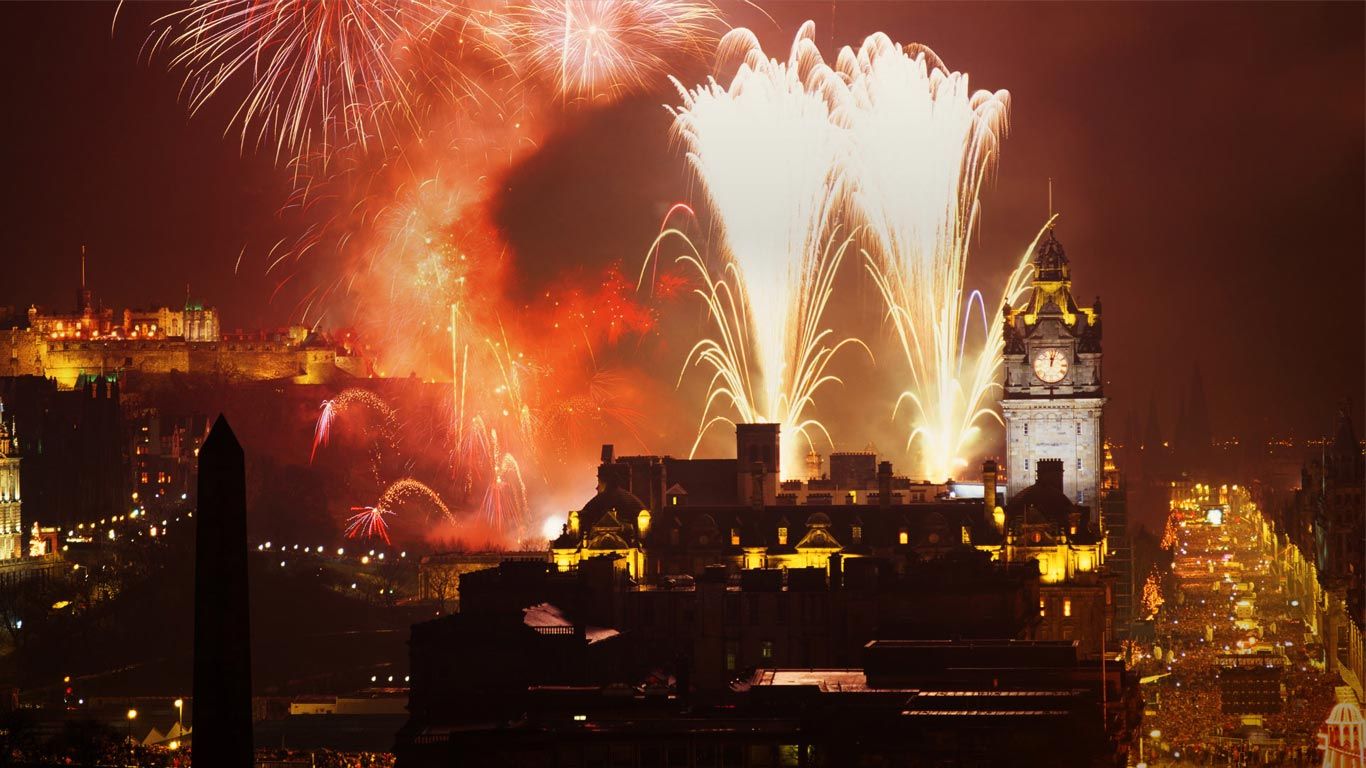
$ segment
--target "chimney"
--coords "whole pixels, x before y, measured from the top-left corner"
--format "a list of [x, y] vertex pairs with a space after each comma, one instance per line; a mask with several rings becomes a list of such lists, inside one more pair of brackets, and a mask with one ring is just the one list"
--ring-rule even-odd
[[883, 509], [889, 508], [891, 504], [892, 488], [892, 464], [888, 461], [883, 461], [879, 463], [877, 476], [879, 493], [879, 506]]
[[650, 490], [648, 502], [651, 509], [658, 511], [665, 507], [665, 494], [668, 487], [666, 469], [662, 459], [656, 457], [651, 461], [650, 470]]
[[984, 508], [988, 515], [992, 514], [998, 504], [997, 497], [997, 481], [999, 470], [997, 463], [993, 460], [989, 459], [983, 462], [982, 473]]
[[614, 444], [603, 444], [601, 450], [601, 464], [611, 464], [614, 460]]
[[1063, 488], [1064, 463], [1062, 459], [1039, 459], [1037, 463], [1036, 476], [1036, 485], [1050, 487], [1061, 492]]
[[244, 453], [223, 415], [219, 416], [199, 452], [198, 507], [196, 515], [193, 692], [195, 723], [196, 768], [251, 768], [254, 759], [252, 729], [251, 679]]

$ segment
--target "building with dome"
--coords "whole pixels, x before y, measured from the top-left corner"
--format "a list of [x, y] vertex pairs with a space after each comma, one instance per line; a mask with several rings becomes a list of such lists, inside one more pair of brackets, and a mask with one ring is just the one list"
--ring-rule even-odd
[[891, 462], [879, 462], [871, 479], [837, 481], [827, 477], [779, 481], [778, 424], [737, 425], [737, 456], [761, 456], [742, 473], [738, 459], [683, 460], [657, 456], [616, 457], [612, 446], [604, 446], [598, 477], [598, 492], [579, 509], [570, 512], [562, 534], [551, 543], [552, 558], [559, 570], [572, 570], [589, 557], [614, 556], [622, 570], [639, 583], [653, 583], [668, 577], [699, 576], [710, 566], [723, 565], [731, 570], [815, 568], [829, 570], [832, 558], [878, 557], [896, 561], [932, 558], [965, 548], [1000, 549], [1004, 516], [995, 514], [999, 489], [994, 462], [988, 462], [984, 483], [919, 483], [894, 475]]

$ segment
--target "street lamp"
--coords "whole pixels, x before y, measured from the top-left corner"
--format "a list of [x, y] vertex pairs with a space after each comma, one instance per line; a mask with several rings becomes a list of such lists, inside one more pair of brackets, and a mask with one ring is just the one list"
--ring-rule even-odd
[[178, 730], [183, 734], [183, 709], [184, 701], [180, 698], [176, 698], [173, 703], [177, 711], [177, 722]]
[[130, 744], [133, 740], [133, 733], [132, 731], [133, 721], [137, 718], [138, 714], [137, 709], [129, 708], [126, 713], [127, 727], [127, 733]]

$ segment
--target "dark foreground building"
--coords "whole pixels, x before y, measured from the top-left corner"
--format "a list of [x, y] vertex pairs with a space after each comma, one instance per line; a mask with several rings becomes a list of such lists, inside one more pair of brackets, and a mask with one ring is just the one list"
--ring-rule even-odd
[[412, 720], [399, 736], [398, 765], [407, 768], [446, 766], [764, 766], [918, 766], [1125, 765], [1129, 741], [1140, 720], [1136, 689], [1128, 684], [1122, 666], [1079, 661], [1075, 643], [1058, 641], [875, 641], [864, 645], [861, 665], [844, 668], [759, 668], [722, 700], [693, 697], [685, 682], [641, 688], [563, 683], [526, 686], [517, 716], [509, 718], [495, 706], [456, 722], [420, 725]]
[[1137, 719], [1135, 691], [1120, 665], [1082, 657], [1075, 641], [1037, 641], [1039, 572], [1032, 564], [1004, 565], [969, 547], [934, 561], [893, 563], [875, 558], [835, 559], [830, 568], [752, 569], [729, 575], [724, 565], [650, 589], [632, 583], [616, 557], [595, 557], [568, 573], [543, 562], [509, 562], [461, 577], [461, 612], [414, 626], [410, 643], [412, 682], [408, 721], [396, 740], [400, 766], [509, 765], [662, 765], [713, 766], [846, 765], [885, 756], [887, 765], [1030, 764], [1032, 751], [1052, 743], [1035, 764], [1118, 764]]

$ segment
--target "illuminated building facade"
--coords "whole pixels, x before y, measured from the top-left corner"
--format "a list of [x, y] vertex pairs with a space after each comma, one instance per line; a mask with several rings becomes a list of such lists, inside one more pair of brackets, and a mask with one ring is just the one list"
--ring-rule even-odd
[[0, 401], [0, 561], [23, 557], [23, 528], [21, 512], [21, 483], [19, 449], [19, 441], [13, 418], [6, 415], [3, 401]]
[[[938, 557], [961, 547], [999, 550], [1002, 531], [981, 498], [958, 498], [953, 483], [919, 483], [894, 475], [890, 462], [880, 462], [871, 481], [840, 483], [830, 478], [780, 481], [778, 424], [737, 425], [737, 456], [745, 458], [685, 460], [656, 456], [616, 457], [611, 445], [604, 446], [598, 477], [599, 492], [580, 509], [571, 511], [561, 536], [552, 542], [552, 558], [565, 571], [592, 557], [613, 554], [631, 577], [646, 583], [670, 576], [702, 574], [709, 565], [725, 565], [733, 571], [748, 569], [830, 568], [831, 558], [882, 557], [900, 560]], [[993, 476], [991, 497], [997, 497]]]
[[359, 345], [349, 332], [327, 337], [299, 326], [272, 331], [222, 332], [216, 309], [193, 305], [183, 309], [125, 310], [121, 323], [114, 323], [112, 311], [86, 312], [70, 315], [49, 314], [32, 307], [28, 312], [27, 327], [0, 328], [0, 376], [40, 376], [55, 379], [63, 389], [74, 388], [84, 376], [158, 375], [174, 373], [215, 375], [237, 380], [285, 379], [297, 383], [322, 383], [339, 377], [375, 375], [370, 362], [359, 352]]
[[598, 473], [600, 491], [581, 508], [570, 512], [562, 534], [551, 543], [551, 560], [560, 571], [572, 571], [591, 560], [608, 556], [624, 576], [640, 584], [665, 585], [703, 576], [718, 567], [737, 577], [756, 570], [791, 573], [808, 568], [835, 580], [858, 559], [876, 559], [902, 574], [918, 563], [946, 559], [967, 551], [982, 553], [1004, 568], [1023, 566], [1039, 570], [1038, 625], [1030, 637], [1076, 641], [1085, 657], [1099, 655], [1114, 626], [1113, 578], [1105, 570], [1105, 541], [1091, 508], [1075, 504], [1063, 493], [1064, 462], [1056, 459], [1038, 461], [1039, 481], [1002, 505], [997, 463], [985, 461], [981, 484], [964, 485], [965, 496], [981, 487], [980, 496], [958, 498], [958, 485], [917, 483], [894, 475], [890, 462], [879, 462], [872, 482], [841, 484], [831, 479], [779, 481], [777, 425], [738, 425], [736, 455], [755, 459], [744, 473], [738, 459], [681, 460], [654, 456], [616, 457], [611, 446], [604, 446]]

